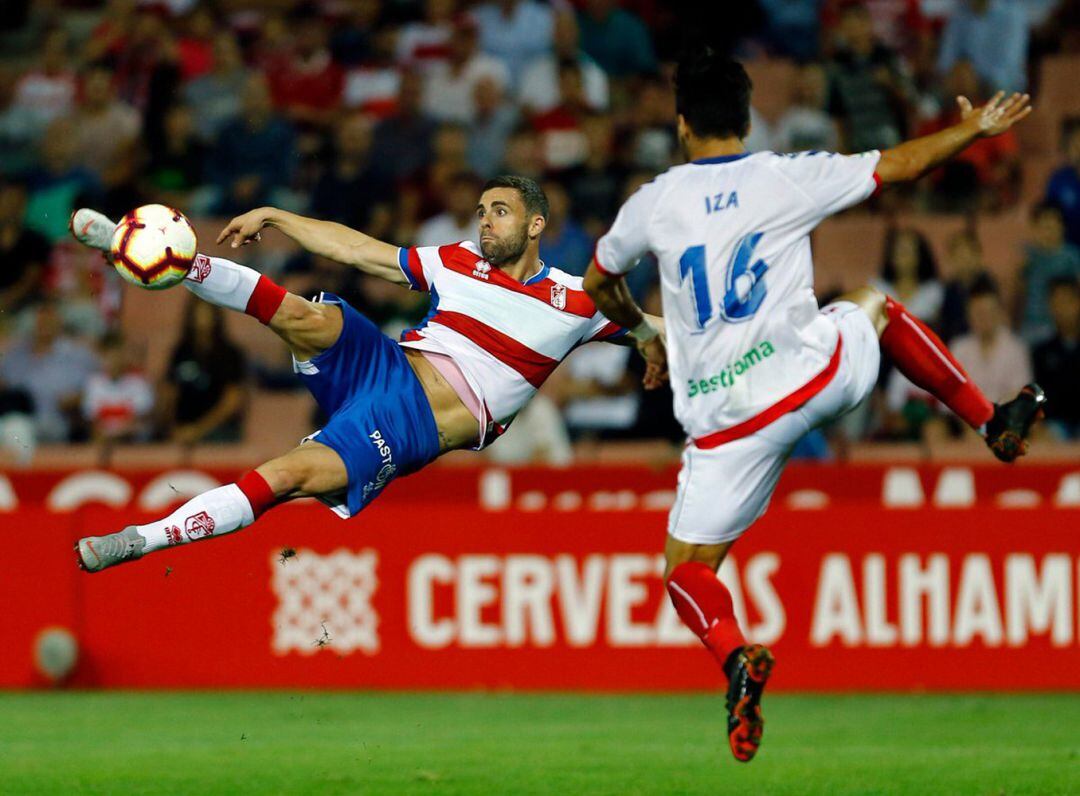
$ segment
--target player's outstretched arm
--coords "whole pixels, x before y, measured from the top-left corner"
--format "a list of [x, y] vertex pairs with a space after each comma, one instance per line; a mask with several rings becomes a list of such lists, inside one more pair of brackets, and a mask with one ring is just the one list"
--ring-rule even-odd
[[643, 382], [646, 389], [656, 389], [667, 379], [667, 359], [662, 320], [645, 314], [635, 301], [622, 277], [605, 274], [593, 260], [587, 270], [583, 285], [586, 291], [604, 316], [630, 331], [630, 336], [647, 363], [646, 371]]
[[876, 173], [882, 183], [888, 183], [915, 180], [951, 158], [980, 138], [996, 136], [1008, 130], [1032, 112], [1029, 95], [1016, 93], [1006, 98], [1005, 92], [998, 92], [988, 103], [975, 109], [966, 97], [956, 97], [962, 117], [960, 122], [937, 133], [909, 141], [882, 152]]
[[310, 252], [358, 269], [363, 272], [397, 284], [408, 285], [408, 281], [398, 265], [398, 247], [375, 239], [342, 224], [305, 217], [286, 211], [270, 207], [261, 207], [232, 219], [216, 238], [219, 245], [231, 239], [232, 249], [260, 240], [260, 230], [266, 227], [276, 228]]

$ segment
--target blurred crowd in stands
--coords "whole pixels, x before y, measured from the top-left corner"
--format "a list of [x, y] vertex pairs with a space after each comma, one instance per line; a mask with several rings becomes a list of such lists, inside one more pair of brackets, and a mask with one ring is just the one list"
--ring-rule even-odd
[[[540, 179], [552, 204], [541, 257], [579, 275], [622, 201], [642, 183], [680, 160], [673, 122], [672, 64], [687, 36], [713, 24], [697, 8], [647, 0], [319, 0], [160, 0], [6, 0], [0, 28], [0, 438], [17, 452], [45, 442], [169, 440], [185, 444], [237, 440], [250, 402], [266, 391], [300, 389], [286, 362], [253, 363], [230, 337], [219, 310], [191, 301], [177, 327], [151, 330], [176, 342], [167, 359], [148, 369], [142, 329], [120, 323], [131, 292], [99, 260], [70, 243], [67, 226], [72, 209], [87, 204], [115, 217], [148, 201], [172, 204], [196, 218], [225, 218], [266, 203], [350, 225], [397, 244], [435, 245], [475, 237], [475, 201], [484, 179], [503, 172]], [[1065, 441], [1080, 439], [1080, 123], [1066, 118], [1055, 133], [1057, 168], [1032, 198], [1024, 196], [1025, 157], [1017, 133], [984, 140], [915, 186], [881, 195], [859, 210], [891, 220], [876, 282], [937, 328], [991, 399], [1005, 398], [1034, 377], [1050, 394], [1048, 434]], [[888, 147], [956, 121], [958, 93], [983, 102], [997, 89], [1036, 91], [1045, 58], [1080, 53], [1080, 3], [1072, 0], [746, 0], [722, 11], [718, 43], [749, 64], [787, 62], [790, 85], [766, 87], [784, 103], [769, 119], [755, 109], [748, 149], [857, 151]], [[663, 438], [679, 443], [668, 392], [640, 391], [641, 361], [627, 348], [597, 345], [576, 352], [493, 455], [565, 461], [572, 440]], [[257, 262], [296, 293], [341, 293], [393, 335], [425, 316], [426, 298], [291, 250]], [[885, 364], [875, 400], [799, 448], [807, 456], [826, 456], [836, 439], [916, 439], [960, 433], [932, 401]], [[977, 223], [1001, 213], [1027, 215], [1027, 240], [1018, 241], [1013, 285], [985, 269]], [[904, 218], [923, 213], [964, 215], [969, 221], [937, 252]], [[660, 311], [655, 269], [646, 263], [631, 275], [631, 288], [648, 309]]]

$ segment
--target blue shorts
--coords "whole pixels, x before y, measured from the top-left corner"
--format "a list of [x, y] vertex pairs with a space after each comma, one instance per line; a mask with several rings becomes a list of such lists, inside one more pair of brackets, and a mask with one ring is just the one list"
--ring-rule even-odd
[[321, 294], [320, 303], [339, 304], [343, 314], [343, 327], [339, 339], [329, 348], [307, 362], [296, 363], [301, 378], [330, 420], [313, 439], [333, 449], [344, 461], [348, 476], [347, 494], [336, 509], [347, 508], [347, 516], [354, 516], [368, 504], [395, 478], [415, 472], [438, 456], [440, 449], [437, 426], [427, 398], [401, 347], [349, 304], [330, 294]]

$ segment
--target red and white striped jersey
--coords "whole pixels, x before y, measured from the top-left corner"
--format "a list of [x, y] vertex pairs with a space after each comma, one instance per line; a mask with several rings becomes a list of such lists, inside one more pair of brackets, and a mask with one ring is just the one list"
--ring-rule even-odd
[[402, 346], [446, 354], [454, 360], [483, 406], [491, 422], [484, 436], [489, 441], [500, 434], [569, 352], [585, 342], [617, 339], [627, 332], [603, 316], [582, 288], [582, 279], [543, 264], [540, 271], [522, 284], [486, 261], [475, 244], [467, 241], [443, 246], [400, 248], [398, 264], [414, 290], [431, 292], [431, 308], [422, 324], [401, 334]]

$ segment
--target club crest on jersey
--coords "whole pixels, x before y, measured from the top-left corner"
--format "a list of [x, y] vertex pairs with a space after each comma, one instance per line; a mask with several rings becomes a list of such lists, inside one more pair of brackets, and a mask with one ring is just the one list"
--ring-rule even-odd
[[207, 256], [201, 254], [197, 254], [186, 278], [197, 283], [202, 283], [209, 275], [211, 271], [211, 263]]
[[188, 517], [185, 522], [185, 532], [191, 542], [198, 538], [208, 536], [213, 534], [215, 527], [215, 521], [204, 511]]
[[475, 263], [473, 273], [472, 271], [473, 276], [485, 280], [489, 280], [489, 276], [492, 266], [485, 260], [480, 260]]
[[567, 303], [567, 290], [565, 285], [557, 284], [551, 287], [550, 298], [550, 302], [553, 307], [559, 310], [565, 310]]

